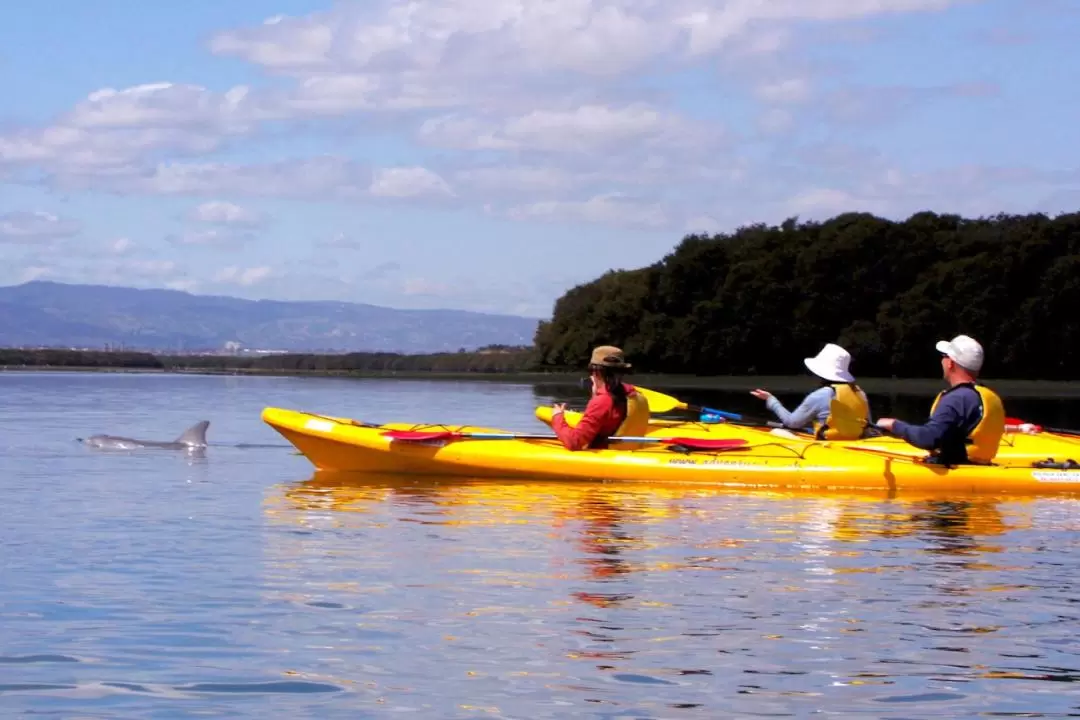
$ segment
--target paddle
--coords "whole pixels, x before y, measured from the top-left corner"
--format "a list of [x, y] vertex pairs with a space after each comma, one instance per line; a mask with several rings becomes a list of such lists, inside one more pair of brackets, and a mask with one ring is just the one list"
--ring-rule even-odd
[[[516, 440], [529, 439], [558, 440], [557, 436], [540, 434], [463, 432], [451, 431], [416, 431], [390, 430], [380, 434], [394, 441], [421, 442], [449, 439], [470, 439], [489, 440], [512, 439]], [[689, 449], [718, 451], [734, 449], [745, 449], [748, 442], [744, 439], [727, 439], [670, 437], [612, 436], [609, 441], [640, 443], [651, 443], [682, 446]]]
[[784, 427], [781, 423], [757, 417], [748, 416], [717, 409], [689, 404], [668, 395], [635, 384], [636, 389], [646, 398], [651, 412], [663, 413], [676, 409], [686, 410], [691, 412], [711, 414], [752, 426], [764, 426], [778, 428]]
[[1014, 431], [1027, 433], [1031, 434], [1044, 432], [1075, 436], [1080, 436], [1080, 430], [1050, 427], [1032, 423], [1019, 419], [1010, 417], [1006, 419], [1006, 429]]

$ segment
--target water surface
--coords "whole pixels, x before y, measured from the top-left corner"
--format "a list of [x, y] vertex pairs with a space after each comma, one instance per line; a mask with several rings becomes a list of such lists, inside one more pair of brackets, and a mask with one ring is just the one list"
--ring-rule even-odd
[[[459, 482], [387, 477], [319, 476], [257, 417], [266, 404], [379, 420], [483, 424], [530, 432], [544, 429], [531, 415], [536, 404], [573, 398], [570, 390], [495, 383], [9, 372], [0, 374], [5, 407], [0, 461], [2, 582], [0, 586], [0, 712], [5, 717], [154, 718], [229, 717], [662, 718], [857, 716], [882, 718], [1080, 715], [1080, 638], [1077, 634], [1080, 504], [1064, 499], [1016, 500], [790, 495], [593, 483]], [[85, 449], [74, 438], [102, 432], [168, 440], [205, 417], [212, 446], [201, 456], [157, 450], [120, 453]], [[741, 398], [713, 395], [695, 400], [745, 412]], [[1061, 410], [1048, 400], [1025, 407], [1028, 414]]]

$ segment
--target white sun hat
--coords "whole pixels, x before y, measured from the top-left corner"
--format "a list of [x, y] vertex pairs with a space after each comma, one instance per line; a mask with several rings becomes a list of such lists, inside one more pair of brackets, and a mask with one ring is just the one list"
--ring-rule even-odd
[[826, 380], [837, 382], [854, 382], [854, 377], [849, 371], [851, 356], [844, 348], [832, 343], [827, 343], [815, 357], [804, 359], [804, 363], [809, 370], [816, 375]]
[[978, 372], [982, 368], [984, 357], [984, 352], [980, 343], [967, 335], [958, 335], [950, 341], [939, 341], [935, 346], [938, 352], [948, 356], [961, 366], [973, 372]]

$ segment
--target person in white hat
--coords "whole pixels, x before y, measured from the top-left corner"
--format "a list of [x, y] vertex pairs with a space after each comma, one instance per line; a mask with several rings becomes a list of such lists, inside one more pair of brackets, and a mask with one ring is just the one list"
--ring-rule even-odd
[[775, 414], [785, 427], [800, 430], [811, 426], [817, 439], [840, 440], [852, 440], [866, 436], [871, 420], [868, 400], [865, 394], [855, 383], [855, 379], [850, 370], [851, 355], [843, 348], [833, 343], [827, 343], [816, 356], [804, 359], [804, 363], [811, 372], [822, 380], [822, 386], [807, 395], [793, 412], [789, 412], [778, 399], [766, 390], [756, 389], [750, 393], [759, 399], [766, 401], [766, 407]]
[[971, 337], [961, 334], [948, 341], [939, 341], [935, 347], [941, 355], [942, 373], [950, 388], [940, 392], [933, 402], [928, 421], [920, 426], [892, 418], [882, 418], [877, 421], [877, 426], [903, 439], [914, 446], [932, 452], [927, 461], [949, 465], [970, 463], [990, 464], [996, 456], [1001, 437], [1004, 433], [1006, 415], [1001, 399], [989, 388], [977, 382], [984, 360], [983, 347]]

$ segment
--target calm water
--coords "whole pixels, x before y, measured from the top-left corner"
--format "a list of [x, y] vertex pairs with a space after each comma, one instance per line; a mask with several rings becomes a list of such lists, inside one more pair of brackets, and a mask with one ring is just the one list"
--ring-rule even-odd
[[[860, 716], [882, 718], [1005, 716], [1080, 717], [1079, 647], [1080, 503], [1068, 500], [954, 502], [853, 497], [802, 497], [631, 486], [541, 483], [439, 483], [396, 478], [320, 477], [257, 417], [266, 404], [370, 419], [463, 422], [542, 432], [532, 408], [554, 398], [530, 386], [499, 384], [0, 372], [3, 401], [0, 548], [0, 717], [129, 718], [245, 717], [654, 718]], [[210, 447], [202, 458], [162, 450], [116, 453], [89, 450], [74, 439], [101, 432], [169, 440], [203, 417], [210, 420]], [[695, 399], [746, 412], [758, 407], [715, 395]], [[1030, 403], [1023, 412], [1062, 414], [1060, 405]]]

